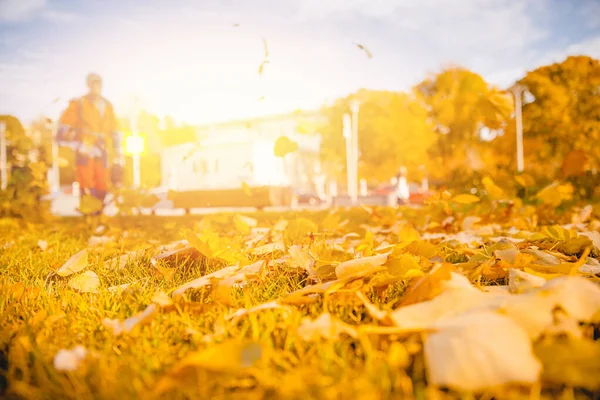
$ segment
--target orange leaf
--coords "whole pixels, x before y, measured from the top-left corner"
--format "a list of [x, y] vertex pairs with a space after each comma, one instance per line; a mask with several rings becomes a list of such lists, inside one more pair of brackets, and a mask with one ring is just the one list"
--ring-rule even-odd
[[436, 269], [435, 269], [425, 276], [412, 280], [400, 305], [400, 306], [404, 306], [432, 299], [437, 295], [443, 291], [443, 282], [451, 279], [453, 269], [452, 264], [445, 263]]

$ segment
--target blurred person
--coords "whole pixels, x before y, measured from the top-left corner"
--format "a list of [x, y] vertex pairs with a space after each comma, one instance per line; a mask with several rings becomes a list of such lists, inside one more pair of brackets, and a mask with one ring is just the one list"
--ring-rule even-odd
[[90, 92], [79, 98], [71, 100], [68, 107], [60, 117], [57, 139], [59, 145], [71, 147], [75, 153], [76, 180], [79, 184], [81, 196], [92, 196], [100, 200], [103, 205], [111, 182], [116, 188], [122, 184], [124, 159], [121, 134], [117, 130], [117, 124], [112, 105], [108, 100], [101, 96], [102, 82], [100, 75], [92, 73], [87, 76], [87, 86]]
[[407, 172], [406, 168], [403, 165], [398, 171], [396, 178], [396, 190], [397, 204], [400, 205], [409, 204], [410, 192], [407, 180], [406, 178]]

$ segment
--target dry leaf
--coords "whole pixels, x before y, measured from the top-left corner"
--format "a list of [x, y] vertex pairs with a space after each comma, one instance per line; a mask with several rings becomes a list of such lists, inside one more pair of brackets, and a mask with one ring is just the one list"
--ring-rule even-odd
[[424, 276], [413, 280], [407, 290], [400, 305], [405, 306], [434, 298], [436, 296], [441, 293], [444, 287], [443, 285], [443, 281], [449, 281], [452, 277], [453, 268], [451, 264], [445, 263], [432, 270], [430, 273]]
[[541, 364], [533, 354], [530, 339], [526, 332], [509, 318], [493, 312], [480, 312], [466, 314], [445, 320], [437, 324], [437, 331], [427, 335], [424, 345], [428, 382], [436, 386], [442, 386], [465, 391], [481, 391], [489, 388], [512, 383], [532, 384], [538, 381], [542, 369]]
[[176, 298], [177, 297], [182, 295], [186, 290], [191, 289], [196, 289], [207, 286], [211, 285], [214, 281], [233, 275], [239, 268], [236, 266], [229, 266], [216, 271], [210, 274], [203, 276], [178, 287], [173, 291], [172, 296]]
[[102, 322], [104, 328], [112, 332], [116, 337], [124, 333], [130, 333], [137, 327], [150, 323], [156, 315], [158, 311], [157, 305], [153, 303], [148, 306], [141, 312], [123, 321], [105, 318]]
[[295, 268], [300, 268], [306, 271], [311, 275], [316, 275], [316, 271], [314, 270], [315, 260], [310, 256], [309, 251], [307, 246], [298, 245], [294, 245], [289, 247], [288, 251], [291, 257], [290, 267]]
[[452, 201], [459, 204], [471, 204], [476, 203], [480, 201], [479, 197], [476, 196], [471, 194], [460, 194], [454, 197], [450, 200]]
[[328, 340], [337, 340], [341, 334], [346, 334], [354, 338], [359, 337], [355, 329], [355, 328], [333, 317], [328, 313], [322, 313], [317, 319], [313, 320], [307, 317], [303, 319], [298, 329], [298, 334], [304, 341], [314, 341], [322, 338]]
[[173, 301], [168, 295], [161, 291], [159, 291], [155, 293], [151, 299], [152, 302], [156, 304], [162, 308], [170, 307], [174, 304]]
[[343, 279], [355, 276], [366, 276], [374, 273], [383, 270], [382, 266], [386, 261], [391, 252], [380, 254], [373, 256], [354, 259], [343, 262], [337, 265], [335, 269], [336, 276], [340, 279]]
[[43, 251], [41, 252], [45, 252], [48, 247], [48, 243], [46, 241], [39, 239], [37, 243], [38, 247]]
[[515, 269], [511, 268], [508, 273], [509, 275], [509, 288], [512, 293], [518, 293], [528, 291], [532, 289], [542, 287], [546, 283], [546, 279]]
[[72, 256], [64, 265], [59, 268], [56, 272], [59, 276], [65, 277], [71, 275], [80, 271], [84, 269], [88, 266], [88, 252], [84, 249]]
[[281, 242], [273, 242], [275, 243], [271, 243], [256, 247], [250, 250], [250, 253], [254, 255], [261, 256], [267, 254], [273, 253], [279, 251], [285, 251], [285, 247], [283, 243]]
[[92, 271], [87, 271], [79, 275], [72, 277], [69, 282], [69, 286], [75, 290], [82, 293], [96, 293], [100, 283], [99, 277]]
[[78, 345], [73, 348], [69, 350], [62, 349], [57, 352], [54, 358], [53, 364], [55, 369], [59, 371], [69, 371], [69, 372], [77, 370], [80, 365], [87, 355], [87, 350], [82, 345]]

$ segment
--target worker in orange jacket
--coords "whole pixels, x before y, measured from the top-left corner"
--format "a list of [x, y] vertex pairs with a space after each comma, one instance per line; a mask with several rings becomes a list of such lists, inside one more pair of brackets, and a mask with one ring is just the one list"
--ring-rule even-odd
[[109, 189], [109, 183], [118, 186], [122, 183], [124, 158], [122, 146], [122, 136], [117, 130], [117, 123], [111, 103], [101, 96], [102, 82], [100, 77], [96, 74], [89, 74], [87, 78], [88, 94], [82, 97], [72, 100], [60, 119], [60, 123], [57, 135], [58, 144], [71, 147], [75, 152], [76, 179], [80, 186], [82, 195], [90, 195], [100, 199], [103, 203]]

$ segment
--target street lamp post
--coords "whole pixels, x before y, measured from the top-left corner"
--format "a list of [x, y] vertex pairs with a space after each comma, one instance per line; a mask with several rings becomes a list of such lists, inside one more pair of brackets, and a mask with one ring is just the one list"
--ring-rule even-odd
[[358, 136], [358, 115], [360, 104], [357, 100], [350, 101], [350, 108], [352, 112], [352, 129], [351, 152], [352, 174], [351, 178], [350, 193], [351, 200], [353, 205], [358, 205]]
[[346, 146], [347, 182], [347, 187], [348, 193], [351, 198], [352, 178], [353, 175], [352, 170], [352, 129], [351, 116], [346, 112], [343, 117], [343, 135], [345, 139]]
[[520, 174], [524, 171], [523, 137], [522, 126], [522, 97], [525, 90], [525, 86], [518, 84], [514, 84], [510, 89], [514, 97], [515, 103], [516, 134], [517, 160], [517, 169]]
[[126, 142], [126, 151], [132, 155], [133, 167], [133, 184], [134, 188], [139, 188], [141, 184], [140, 157], [140, 156], [144, 149], [144, 141], [143, 137], [138, 134], [133, 134], [135, 135], [128, 136]]

